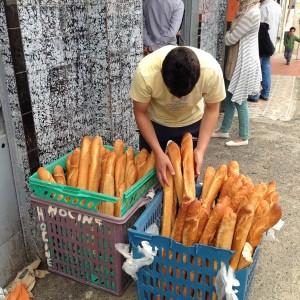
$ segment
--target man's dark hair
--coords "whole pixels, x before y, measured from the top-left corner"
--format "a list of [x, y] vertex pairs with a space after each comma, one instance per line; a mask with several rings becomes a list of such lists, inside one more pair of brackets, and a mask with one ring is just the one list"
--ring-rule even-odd
[[177, 47], [170, 51], [163, 61], [162, 68], [162, 76], [165, 83], [168, 88], [173, 95], [177, 97], [181, 97], [186, 95], [190, 93], [199, 79], [200, 73], [200, 65], [199, 60], [194, 51], [186, 47]]
[[296, 31], [296, 28], [295, 27], [291, 27], [290, 30], [290, 31], [294, 30], [292, 31]]

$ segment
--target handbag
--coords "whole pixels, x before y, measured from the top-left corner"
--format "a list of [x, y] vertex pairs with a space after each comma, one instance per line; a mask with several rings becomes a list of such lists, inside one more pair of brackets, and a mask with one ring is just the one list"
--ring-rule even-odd
[[230, 81], [233, 75], [237, 61], [239, 49], [239, 42], [234, 45], [230, 46], [229, 46], [227, 59], [225, 69], [225, 78]]

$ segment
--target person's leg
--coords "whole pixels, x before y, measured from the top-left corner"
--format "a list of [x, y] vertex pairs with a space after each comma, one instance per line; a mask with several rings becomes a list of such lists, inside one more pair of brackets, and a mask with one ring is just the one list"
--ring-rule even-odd
[[271, 68], [270, 57], [261, 57], [261, 62], [262, 80], [262, 84], [261, 99], [266, 100], [268, 100], [270, 94], [271, 84]]
[[284, 57], [286, 60], [287, 65], [288, 63], [288, 50], [289, 49], [285, 48], [284, 53]]
[[221, 133], [228, 133], [232, 125], [235, 110], [235, 106], [234, 104], [231, 100], [233, 95], [228, 92], [227, 93], [227, 96], [225, 100], [224, 107], [225, 109], [224, 116], [220, 130]]
[[239, 136], [241, 140], [248, 140], [249, 136], [249, 122], [248, 105], [247, 101], [244, 101], [241, 105], [237, 104], [235, 104], [238, 113], [239, 125]]
[[291, 64], [290, 63], [292, 56], [292, 52], [293, 52], [291, 49], [287, 49], [287, 64]]

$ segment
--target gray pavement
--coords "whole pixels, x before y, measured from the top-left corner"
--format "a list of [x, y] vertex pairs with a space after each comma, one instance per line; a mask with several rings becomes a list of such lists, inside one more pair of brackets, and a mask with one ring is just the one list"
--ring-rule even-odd
[[[210, 164], [216, 166], [234, 159], [240, 162], [242, 172], [250, 176], [256, 182], [276, 180], [280, 194], [284, 215], [285, 226], [277, 236], [278, 242], [264, 241], [250, 292], [249, 300], [300, 300], [300, 246], [300, 220], [299, 216], [300, 204], [300, 182], [299, 178], [300, 168], [300, 78], [289, 77], [291, 78], [274, 78], [274, 87], [272, 96], [269, 103], [263, 102], [250, 105], [252, 134], [248, 146], [236, 148], [228, 148], [224, 146], [224, 140], [216, 139], [211, 142], [208, 150], [204, 167]], [[33, 291], [36, 300], [90, 299], [109, 299], [132, 300], [137, 299], [135, 285], [131, 285], [123, 297], [115, 297], [101, 291], [93, 289], [62, 277], [51, 274], [45, 279], [39, 281]], [[237, 136], [237, 119], [235, 119], [232, 135]]]

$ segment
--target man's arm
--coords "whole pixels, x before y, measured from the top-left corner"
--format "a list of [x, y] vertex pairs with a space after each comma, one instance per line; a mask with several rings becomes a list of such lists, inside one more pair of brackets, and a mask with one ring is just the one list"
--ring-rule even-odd
[[161, 41], [165, 43], [167, 41], [172, 41], [178, 32], [180, 28], [182, 22], [184, 11], [184, 5], [182, 1], [179, 1], [179, 2], [174, 9], [170, 22], [170, 25], [167, 31], [163, 33], [164, 41]]
[[285, 32], [284, 37], [284, 46], [286, 47], [287, 46], [287, 42], [288, 36], [287, 32]]
[[203, 159], [212, 134], [217, 124], [219, 113], [219, 108], [220, 104], [218, 103], [206, 103], [204, 113], [202, 118], [197, 145], [194, 151], [195, 165], [195, 172], [198, 177], [199, 177]]
[[133, 100], [133, 108], [136, 121], [138, 127], [142, 135], [148, 144], [151, 148], [155, 155], [156, 161], [156, 166], [157, 176], [161, 184], [161, 185], [168, 184], [166, 173], [167, 168], [173, 176], [175, 173], [171, 163], [168, 157], [164, 152], [161, 147], [158, 140], [154, 129], [152, 123], [147, 114], [148, 106], [149, 108], [149, 103], [141, 103]]

